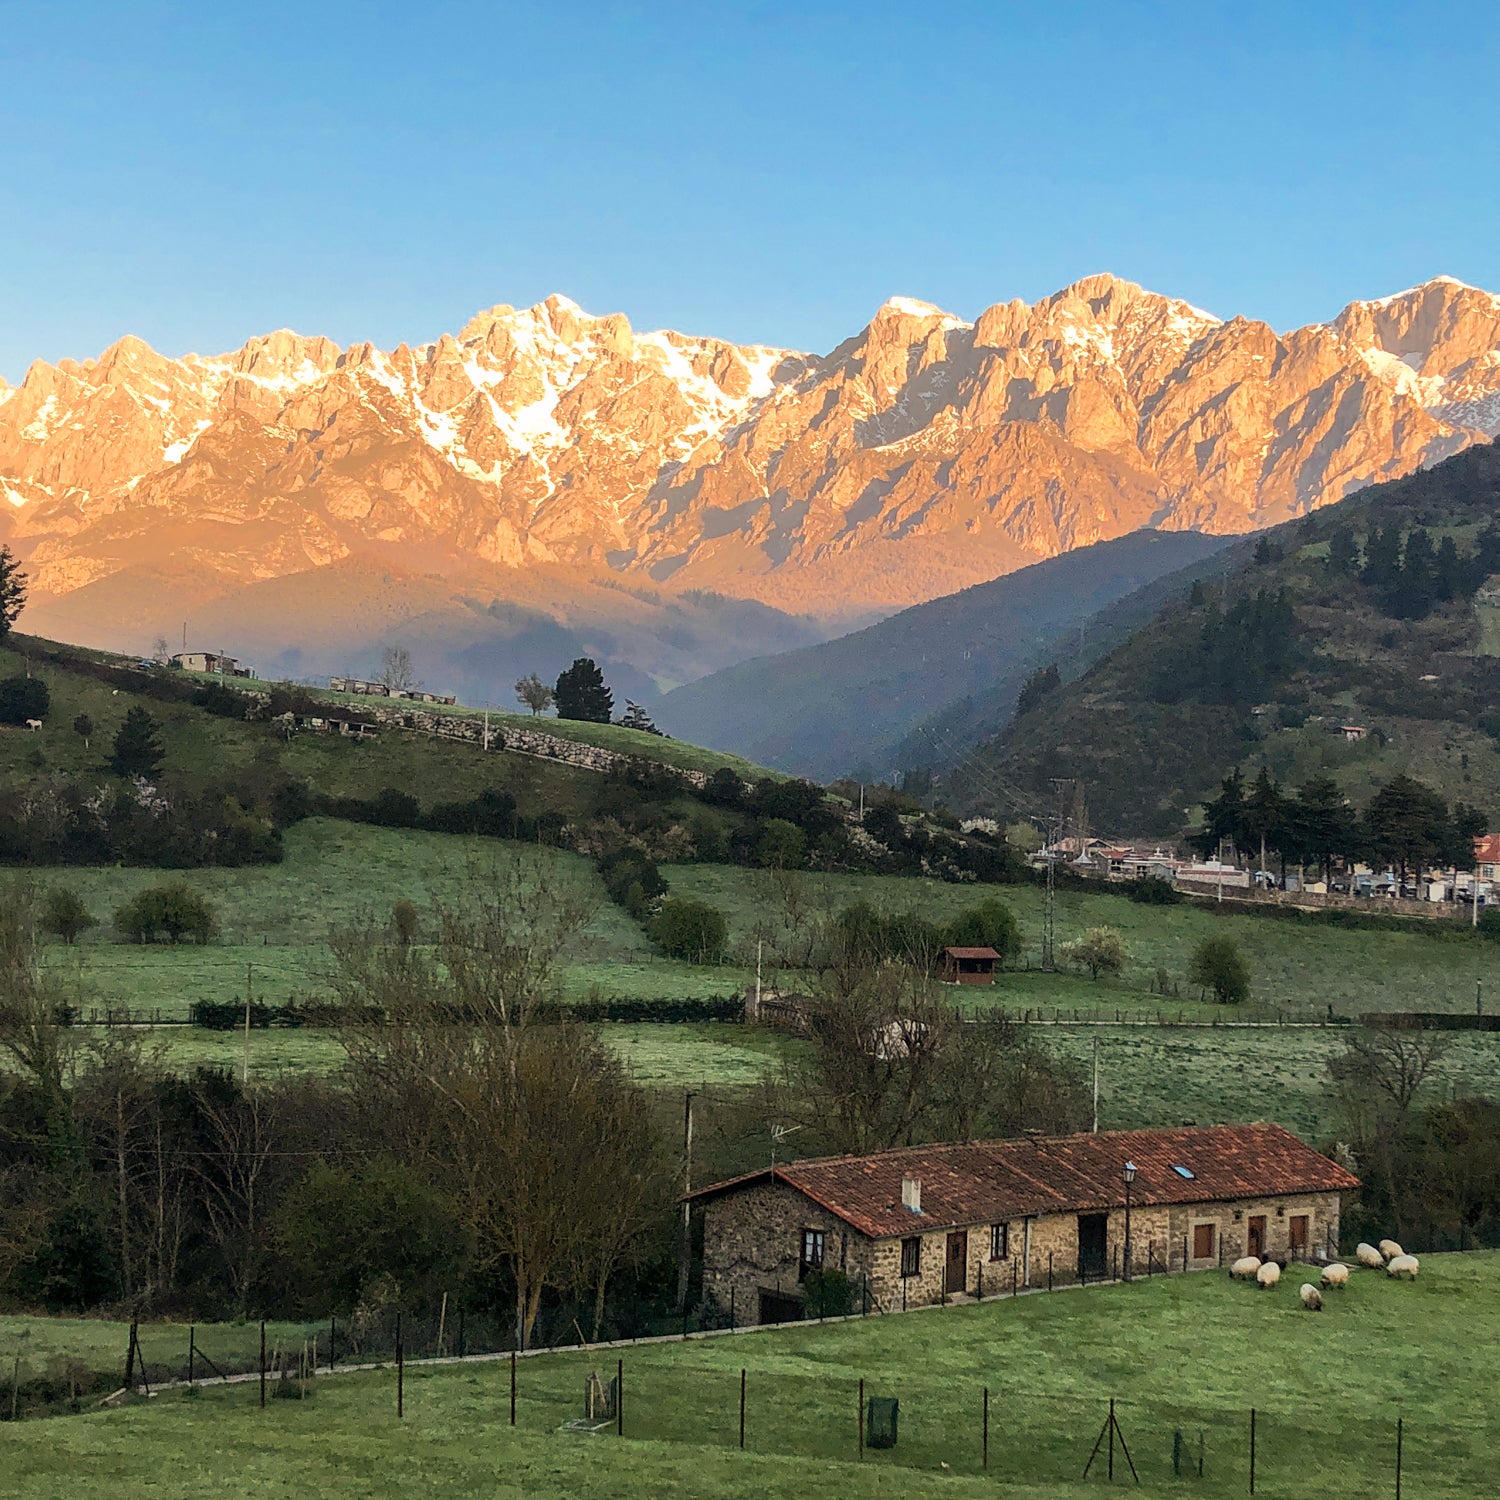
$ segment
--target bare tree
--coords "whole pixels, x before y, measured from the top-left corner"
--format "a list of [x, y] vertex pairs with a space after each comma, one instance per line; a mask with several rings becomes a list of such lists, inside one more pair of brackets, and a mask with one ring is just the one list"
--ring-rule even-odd
[[404, 646], [388, 646], [383, 650], [381, 681], [388, 690], [395, 691], [413, 691], [420, 685], [414, 673], [410, 651]]
[[1331, 1074], [1346, 1089], [1366, 1093], [1389, 1123], [1403, 1128], [1416, 1097], [1448, 1052], [1449, 1040], [1443, 1033], [1418, 1029], [1371, 1027], [1352, 1032], [1346, 1039], [1343, 1052], [1328, 1061]]
[[71, 1031], [68, 1025], [71, 991], [55, 970], [43, 970], [40, 960], [40, 928], [41, 906], [35, 887], [24, 876], [12, 879], [0, 897], [0, 1049], [33, 1082], [42, 1101], [50, 1132], [66, 1133], [72, 1110], [66, 1085], [71, 1057]]

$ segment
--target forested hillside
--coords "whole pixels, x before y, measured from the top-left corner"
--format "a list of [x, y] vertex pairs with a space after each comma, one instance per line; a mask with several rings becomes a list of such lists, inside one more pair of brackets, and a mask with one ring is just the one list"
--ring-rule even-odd
[[1006, 814], [1008, 797], [1050, 798], [1056, 777], [1081, 781], [1094, 825], [1124, 834], [1172, 834], [1231, 769], [1265, 767], [1289, 785], [1326, 774], [1360, 802], [1393, 775], [1406, 771], [1451, 800], [1484, 805], [1500, 782], [1500, 594], [1490, 584], [1500, 565], [1500, 452], [1487, 445], [1235, 545], [1222, 581], [1187, 585], [1145, 626], [1075, 680], [1041, 692], [1005, 732], [949, 777], [944, 792], [955, 808]]

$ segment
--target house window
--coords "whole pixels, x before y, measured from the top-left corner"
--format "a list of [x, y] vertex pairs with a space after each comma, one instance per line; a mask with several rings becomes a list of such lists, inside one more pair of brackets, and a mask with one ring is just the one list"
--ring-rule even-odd
[[1300, 1251], [1305, 1252], [1308, 1246], [1309, 1234], [1309, 1217], [1305, 1215], [1292, 1215], [1288, 1221], [1288, 1238], [1289, 1250], [1295, 1252]]
[[1212, 1259], [1215, 1254], [1215, 1226], [1210, 1223], [1200, 1223], [1193, 1226], [1193, 1258], [1200, 1260]]
[[990, 1259], [996, 1261], [1008, 1258], [1008, 1222], [992, 1224], [990, 1238]]
[[820, 1271], [823, 1267], [824, 1257], [825, 1236], [823, 1230], [803, 1229], [801, 1236], [801, 1253], [799, 1267], [799, 1281], [806, 1279], [809, 1274]]
[[921, 1253], [921, 1238], [917, 1236], [904, 1239], [901, 1244], [901, 1274], [903, 1278], [917, 1277], [920, 1273]]

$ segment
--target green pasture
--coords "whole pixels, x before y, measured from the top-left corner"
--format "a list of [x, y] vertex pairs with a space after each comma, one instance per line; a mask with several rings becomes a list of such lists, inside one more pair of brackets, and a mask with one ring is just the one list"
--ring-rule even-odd
[[[1296, 1288], [1313, 1270], [1294, 1266], [1270, 1292], [1206, 1272], [821, 1326], [805, 1323], [741, 1335], [524, 1359], [517, 1366], [517, 1426], [509, 1426], [509, 1362], [406, 1368], [404, 1417], [397, 1419], [394, 1370], [320, 1378], [312, 1401], [259, 1404], [256, 1383], [160, 1395], [116, 1411], [17, 1424], [4, 1439], [9, 1488], [34, 1500], [59, 1500], [82, 1491], [170, 1497], [293, 1490], [308, 1496], [422, 1497], [431, 1494], [834, 1497], [1004, 1493], [1023, 1500], [1096, 1494], [1106, 1486], [1107, 1445], [1085, 1483], [1082, 1471], [1116, 1401], [1115, 1483], [1128, 1482], [1127, 1445], [1143, 1497], [1243, 1495], [1248, 1491], [1251, 1411], [1255, 1409], [1255, 1493], [1275, 1497], [1394, 1494], [1397, 1420], [1401, 1419], [1404, 1494], [1440, 1499], [1489, 1493], [1499, 1433], [1486, 1362], [1473, 1356], [1500, 1337], [1500, 1257], [1427, 1256], [1415, 1284], [1359, 1271], [1318, 1316], [1302, 1310]], [[624, 1430], [576, 1431], [588, 1371], [612, 1374], [624, 1358]], [[857, 1395], [899, 1399], [899, 1440], [893, 1449], [858, 1448]], [[739, 1449], [740, 1372], [745, 1372], [745, 1449]], [[983, 1469], [984, 1390], [989, 1389], [988, 1469]], [[1174, 1476], [1174, 1445], [1186, 1471]]]
[[[1131, 955], [1122, 985], [1144, 993], [1158, 967], [1164, 968], [1185, 1001], [1196, 997], [1185, 976], [1194, 949], [1205, 937], [1227, 933], [1243, 946], [1252, 970], [1252, 1000], [1260, 1006], [1308, 1015], [1408, 1009], [1466, 1011], [1474, 1006], [1476, 980], [1482, 980], [1494, 1006], [1500, 1009], [1500, 946], [1456, 932], [1442, 937], [1414, 931], [1395, 932], [1351, 930], [1256, 915], [1222, 914], [1187, 904], [1163, 907], [1138, 904], [1121, 895], [1068, 890], [1056, 893], [1055, 942], [1059, 957], [1092, 926], [1119, 929]], [[800, 900], [811, 917], [863, 900], [890, 911], [911, 910], [940, 921], [990, 896], [1010, 906], [1022, 929], [1025, 963], [1040, 963], [1045, 892], [1033, 885], [986, 887], [902, 877], [808, 874], [800, 877]], [[730, 917], [732, 940], [752, 955], [758, 926], [768, 928], [769, 952], [786, 940], [787, 922], [772, 882], [757, 872], [726, 866], [672, 866], [665, 872], [675, 892], [711, 902]]]

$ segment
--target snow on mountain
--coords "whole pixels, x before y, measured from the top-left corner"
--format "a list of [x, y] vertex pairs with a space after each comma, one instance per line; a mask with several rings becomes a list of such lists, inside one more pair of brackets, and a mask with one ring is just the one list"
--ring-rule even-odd
[[621, 314], [593, 316], [560, 295], [526, 309], [496, 305], [429, 343], [386, 350], [275, 331], [227, 354], [170, 359], [127, 337], [90, 362], [35, 363], [17, 387], [0, 385], [0, 473], [9, 541], [27, 557], [36, 599], [64, 624], [74, 594], [123, 599], [121, 619], [151, 610], [168, 575], [211, 597], [393, 547], [438, 578], [483, 572], [497, 601], [527, 592], [521, 575], [554, 568], [668, 601], [704, 589], [831, 622], [871, 617], [1139, 527], [1242, 532], [1337, 501], [1358, 486], [1417, 468], [1500, 431], [1500, 298], [1443, 276], [1381, 300], [1353, 301], [1331, 321], [1279, 334], [1100, 274], [1034, 303], [996, 303], [970, 322], [918, 298], [892, 296], [860, 331], [823, 357], [660, 330], [636, 333]]

